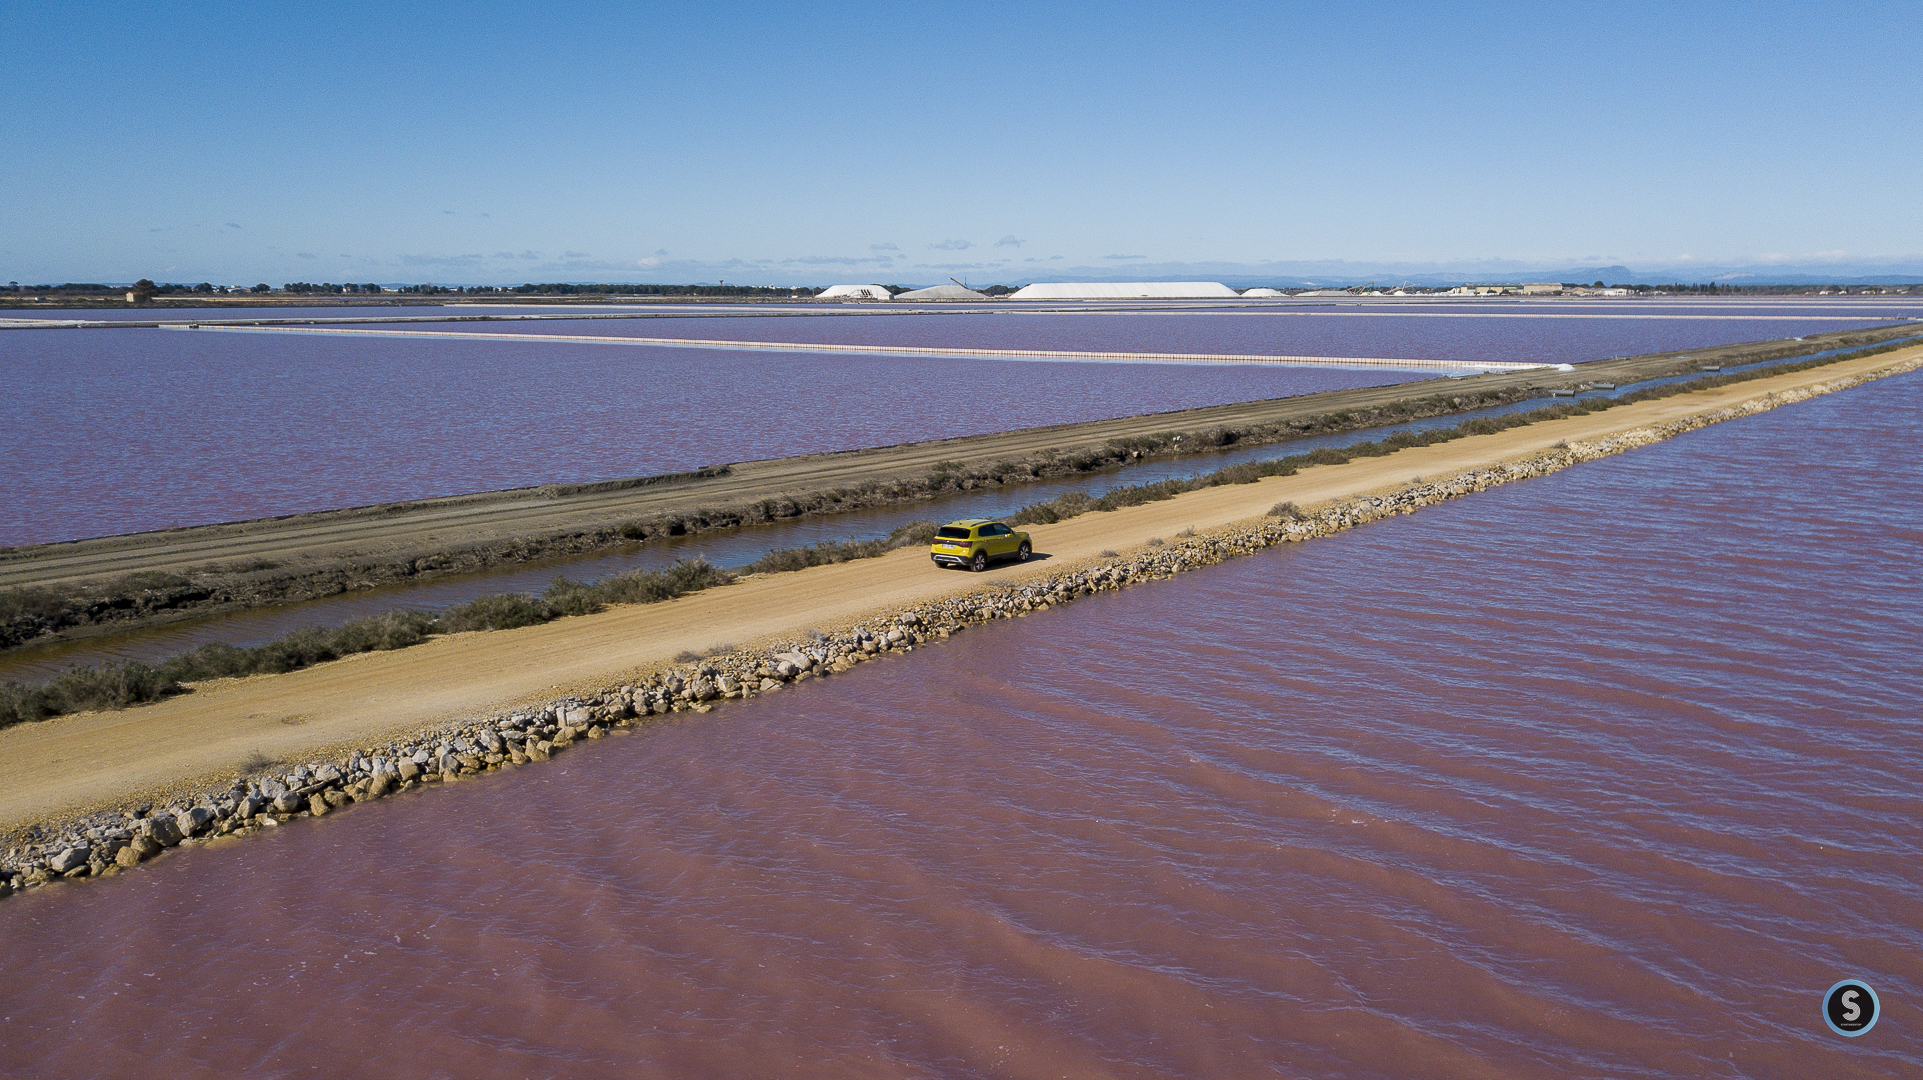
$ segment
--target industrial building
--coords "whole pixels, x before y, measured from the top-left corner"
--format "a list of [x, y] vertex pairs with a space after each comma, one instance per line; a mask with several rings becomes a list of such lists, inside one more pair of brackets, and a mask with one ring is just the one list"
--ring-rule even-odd
[[1015, 292], [1010, 298], [1016, 300], [1100, 300], [1123, 299], [1235, 299], [1240, 295], [1225, 285], [1215, 282], [1170, 282], [1156, 283], [1124, 282], [1120, 283], [1033, 283]]
[[1246, 290], [1240, 295], [1245, 298], [1270, 298], [1283, 297], [1288, 295], [1274, 288], [1257, 287]]

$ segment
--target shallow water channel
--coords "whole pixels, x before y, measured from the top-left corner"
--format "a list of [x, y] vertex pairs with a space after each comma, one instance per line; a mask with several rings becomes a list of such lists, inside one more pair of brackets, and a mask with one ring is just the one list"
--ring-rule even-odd
[[[399, 608], [438, 611], [486, 595], [513, 592], [539, 593], [558, 577], [587, 582], [634, 570], [661, 569], [683, 559], [704, 558], [728, 569], [744, 566], [770, 551], [844, 540], [882, 538], [903, 525], [922, 520], [1007, 516], [1022, 507], [1080, 490], [1097, 497], [1116, 487], [1197, 476], [1239, 463], [1277, 459], [1322, 448], [1342, 448], [1397, 433], [1452, 427], [1469, 419], [1531, 411], [1564, 399], [1536, 398], [1488, 408], [1375, 428], [1179, 458], [1151, 460], [1087, 476], [967, 492], [945, 499], [671, 539], [582, 557], [507, 566], [483, 572], [387, 586], [304, 602], [24, 648], [0, 655], [0, 680], [42, 681], [73, 667], [123, 660], [160, 661], [215, 641], [240, 646], [258, 645], [307, 626], [329, 627]], [[1699, 372], [1583, 392], [1577, 397], [1609, 397], [1702, 377]], [[1726, 374], [1836, 355], [1853, 350], [1837, 349], [1796, 357], [1723, 367]]]

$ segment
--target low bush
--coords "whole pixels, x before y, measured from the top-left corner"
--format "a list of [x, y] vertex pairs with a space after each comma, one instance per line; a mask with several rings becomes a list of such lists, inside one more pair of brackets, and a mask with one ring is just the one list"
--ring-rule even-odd
[[64, 592], [42, 587], [23, 587], [0, 590], [0, 622], [22, 617], [48, 617], [58, 614], [68, 606], [71, 598]]
[[30, 687], [14, 680], [0, 685], [0, 726], [74, 712], [108, 708], [119, 708], [151, 701], [179, 690], [179, 685], [153, 666], [135, 660], [73, 669], [63, 673], [45, 684]]
[[448, 632], [510, 629], [537, 624], [549, 620], [548, 609], [543, 601], [520, 594], [500, 594], [483, 597], [443, 611], [439, 619], [441, 628]]
[[855, 539], [843, 541], [826, 541], [809, 547], [773, 550], [744, 568], [745, 572], [758, 574], [787, 572], [823, 565], [875, 557], [903, 547], [932, 545], [937, 525], [933, 520], [918, 520], [896, 528], [885, 538]]

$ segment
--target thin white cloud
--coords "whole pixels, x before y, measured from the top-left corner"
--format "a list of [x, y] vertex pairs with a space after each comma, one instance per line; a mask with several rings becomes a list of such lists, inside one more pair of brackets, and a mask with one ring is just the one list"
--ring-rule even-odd
[[859, 257], [810, 255], [781, 260], [784, 264], [805, 265], [834, 265], [847, 266], [869, 264], [878, 261], [872, 257]]
[[449, 268], [471, 268], [485, 261], [485, 256], [476, 253], [456, 255], [399, 255], [401, 266], [413, 268], [430, 268], [434, 267]]
[[877, 243], [869, 245], [870, 251], [899, 251], [900, 249], [895, 243]]
[[1011, 234], [1001, 237], [995, 244], [996, 247], [1012, 246], [1018, 248], [1023, 245], [1026, 241]]
[[928, 245], [931, 250], [948, 250], [957, 251], [969, 249], [973, 246], [972, 242], [964, 239], [953, 239]]

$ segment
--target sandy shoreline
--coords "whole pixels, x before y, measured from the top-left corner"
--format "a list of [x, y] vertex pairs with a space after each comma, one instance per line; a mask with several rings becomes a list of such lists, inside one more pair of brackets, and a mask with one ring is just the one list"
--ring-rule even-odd
[[1172, 538], [1188, 527], [1203, 533], [1247, 525], [1284, 499], [1305, 508], [1404, 490], [1415, 476], [1432, 480], [1541, 457], [1557, 448], [1614, 439], [1624, 447], [1663, 438], [1663, 425], [1697, 426], [1923, 366], [1923, 347], [1833, 365], [1350, 462], [1248, 484], [1205, 489], [1168, 500], [1031, 528], [1044, 559], [979, 576], [935, 569], [918, 548], [873, 559], [760, 577], [660, 604], [622, 608], [523, 629], [453, 635], [394, 652], [364, 654], [297, 672], [202, 684], [192, 694], [125, 711], [76, 715], [0, 730], [0, 829], [12, 829], [143, 795], [156, 796], [210, 777], [232, 778], [240, 762], [255, 752], [287, 760], [310, 759], [338, 748], [373, 744], [436, 725], [634, 682], [673, 665], [676, 654], [726, 641], [745, 648], [805, 634], [809, 628], [839, 628], [1001, 584], [1030, 582], [1101, 560], [1103, 550], [1136, 550], [1152, 537]]

